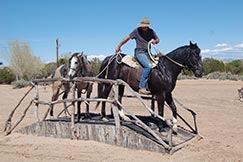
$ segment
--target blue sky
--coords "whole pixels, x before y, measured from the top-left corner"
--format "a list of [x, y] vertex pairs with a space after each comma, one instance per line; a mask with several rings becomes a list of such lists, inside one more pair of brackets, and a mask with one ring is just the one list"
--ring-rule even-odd
[[[40, 58], [43, 62], [55, 61], [55, 41], [58, 37], [60, 45], [59, 51], [60, 55], [64, 53], [82, 51], [90, 57], [95, 56], [104, 56], [114, 54], [117, 44], [134, 29], [144, 16], [149, 17], [152, 27], [160, 38], [160, 42], [157, 46], [163, 53], [167, 53], [180, 46], [188, 44], [190, 40], [195, 43], [201, 48], [203, 57], [212, 57], [223, 60], [228, 59], [243, 59], [243, 0], [205, 0], [201, 1], [185, 0], [154, 0], [150, 1], [140, 0], [0, 0], [0, 18], [1, 22], [0, 29], [0, 62], [6, 63], [5, 55], [3, 56], [4, 51], [9, 49], [9, 41], [15, 40], [28, 43], [33, 54]], [[121, 48], [123, 52], [133, 55], [133, 50], [135, 46], [135, 41], [131, 40]]]

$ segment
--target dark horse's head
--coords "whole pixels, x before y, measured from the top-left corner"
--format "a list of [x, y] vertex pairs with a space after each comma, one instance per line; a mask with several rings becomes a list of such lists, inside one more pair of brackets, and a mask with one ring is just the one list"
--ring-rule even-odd
[[188, 58], [186, 62], [186, 67], [192, 71], [193, 71], [194, 75], [197, 77], [202, 77], [203, 73], [203, 66], [201, 57], [200, 53], [201, 51], [199, 47], [198, 47], [196, 43], [195, 44], [191, 43], [191, 42], [190, 40], [190, 44], [189, 47], [190, 45], [189, 51]]
[[200, 54], [201, 50], [200, 49], [195, 42], [195, 44], [193, 44], [190, 40], [190, 44], [186, 46], [181, 47], [175, 50], [168, 54], [169, 57], [181, 64], [183, 64], [180, 66], [187, 68], [187, 69], [192, 71], [196, 77], [202, 77], [203, 73], [203, 66]]

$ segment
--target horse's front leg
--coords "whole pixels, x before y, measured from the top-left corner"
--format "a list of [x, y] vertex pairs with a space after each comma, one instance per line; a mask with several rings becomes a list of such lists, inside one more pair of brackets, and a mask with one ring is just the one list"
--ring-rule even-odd
[[156, 97], [158, 109], [158, 114], [162, 117], [164, 117], [164, 108], [165, 94], [163, 93], [161, 94]]
[[[161, 94], [156, 96], [157, 105], [158, 109], [158, 114], [162, 117], [164, 117], [164, 108], [165, 94], [163, 93]], [[168, 125], [165, 123], [165, 121], [160, 120], [158, 123], [158, 127], [160, 132], [167, 132]]]
[[167, 93], [169, 94], [166, 94], [166, 99], [165, 99], [167, 104], [169, 105], [172, 111], [173, 118], [176, 119], [177, 119], [177, 109], [174, 103], [173, 98], [171, 93]]
[[[87, 90], [86, 95], [86, 99], [90, 98], [92, 92], [93, 84], [89, 84]], [[89, 113], [89, 107], [90, 101], [87, 101], [86, 106], [86, 110], [85, 117], [87, 118], [91, 118], [90, 114]]]
[[155, 108], [155, 99], [156, 101], [155, 95], [152, 95], [151, 100], [151, 108], [154, 112]]
[[176, 134], [177, 130], [177, 109], [174, 103], [173, 98], [171, 93], [167, 93], [169, 94], [166, 94], [166, 99], [165, 99], [167, 104], [169, 105], [172, 111], [173, 117], [172, 121], [171, 121], [173, 125], [173, 129]]

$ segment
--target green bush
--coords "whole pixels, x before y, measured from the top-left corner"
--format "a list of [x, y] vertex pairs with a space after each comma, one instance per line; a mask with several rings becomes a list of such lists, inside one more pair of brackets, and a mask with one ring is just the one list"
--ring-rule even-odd
[[0, 84], [9, 84], [13, 81], [15, 80], [15, 76], [11, 70], [10, 68], [6, 67], [2, 68], [0, 70]]
[[243, 74], [243, 62], [240, 60], [236, 60], [226, 63], [226, 72], [231, 72], [233, 74], [237, 74], [238, 75]]
[[205, 58], [203, 61], [203, 65], [204, 75], [210, 74], [210, 73], [219, 71], [220, 72], [224, 72], [225, 70], [225, 66], [223, 61], [220, 61], [216, 59], [212, 58]]

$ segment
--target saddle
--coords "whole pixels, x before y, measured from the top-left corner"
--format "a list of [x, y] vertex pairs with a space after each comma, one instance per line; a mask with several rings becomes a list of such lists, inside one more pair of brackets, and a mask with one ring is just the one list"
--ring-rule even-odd
[[[133, 68], [137, 69], [141, 67], [142, 67], [138, 60], [136, 59], [137, 58], [129, 55], [127, 55], [123, 57], [122, 60], [123, 63]], [[156, 66], [158, 62], [156, 60], [155, 62], [150, 59], [150, 61], [152, 65], [152, 67], [155, 67]]]

